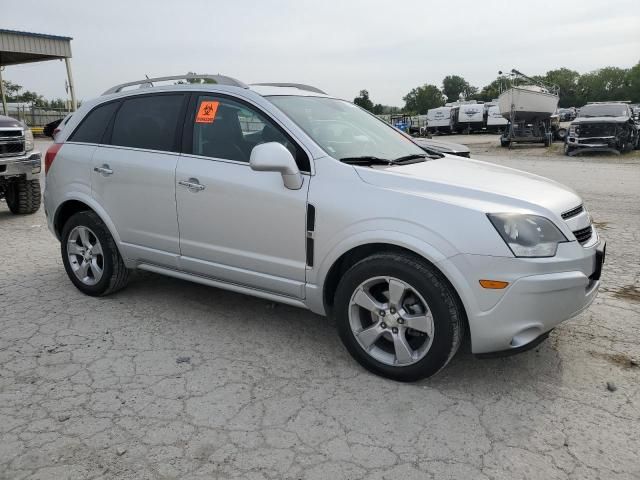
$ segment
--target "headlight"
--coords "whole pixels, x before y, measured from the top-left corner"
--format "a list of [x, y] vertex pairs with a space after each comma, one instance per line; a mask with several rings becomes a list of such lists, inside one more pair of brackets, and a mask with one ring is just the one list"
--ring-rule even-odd
[[579, 133], [579, 126], [577, 126], [571, 125], [569, 131], [570, 135], [575, 136], [577, 136]]
[[488, 214], [488, 218], [516, 257], [551, 257], [556, 254], [558, 243], [568, 241], [555, 224], [546, 218], [540, 216], [524, 214], [498, 213], [496, 214]]
[[34, 149], [34, 138], [33, 133], [30, 128], [26, 128], [24, 132], [25, 142], [25, 151], [28, 152]]

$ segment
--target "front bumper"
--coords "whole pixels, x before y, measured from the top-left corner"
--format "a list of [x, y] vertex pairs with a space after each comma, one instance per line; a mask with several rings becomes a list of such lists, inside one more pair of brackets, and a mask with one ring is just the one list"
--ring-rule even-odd
[[30, 180], [37, 176], [41, 171], [42, 157], [40, 152], [36, 151], [32, 151], [18, 157], [0, 157], [0, 178], [5, 177], [26, 176], [27, 180]]
[[[596, 297], [600, 284], [600, 274], [604, 256], [604, 241], [587, 248], [574, 241], [561, 244], [555, 257], [534, 259], [459, 255], [449, 259], [458, 271], [465, 272], [467, 286], [458, 290], [465, 306], [470, 328], [472, 351], [475, 355], [496, 352], [505, 353], [521, 351], [562, 322], [577, 315], [588, 307]], [[502, 290], [483, 289], [479, 283], [479, 279], [495, 279], [509, 282], [508, 287]]]
[[572, 147], [581, 148], [615, 148], [617, 144], [617, 139], [615, 136], [597, 137], [584, 137], [569, 136], [567, 139], [567, 144]]

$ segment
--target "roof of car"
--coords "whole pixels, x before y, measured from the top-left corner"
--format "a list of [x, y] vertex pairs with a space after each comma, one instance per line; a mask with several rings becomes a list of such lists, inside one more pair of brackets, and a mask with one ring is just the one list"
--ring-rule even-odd
[[[243, 90], [250, 90], [262, 96], [286, 95], [297, 96], [328, 96], [325, 92], [313, 86], [299, 83], [257, 83], [250, 85], [234, 78], [223, 75], [210, 75], [188, 74], [184, 75], [142, 79], [116, 85], [105, 91], [103, 95], [128, 94], [132, 92], [143, 93], [141, 89], [149, 91], [173, 91], [186, 89], [211, 90], [219, 91], [228, 89], [232, 92], [236, 89]], [[175, 82], [169, 85], [165, 82]]]

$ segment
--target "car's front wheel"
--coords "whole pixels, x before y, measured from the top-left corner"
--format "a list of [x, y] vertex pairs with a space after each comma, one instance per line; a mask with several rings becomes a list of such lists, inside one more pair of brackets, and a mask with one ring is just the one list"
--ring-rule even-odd
[[434, 375], [448, 363], [459, 347], [464, 329], [464, 314], [450, 285], [434, 267], [420, 259], [407, 254], [383, 253], [368, 257], [352, 266], [342, 277], [336, 293], [334, 311], [339, 335], [350, 354], [365, 368], [377, 374], [399, 381], [414, 381]]
[[114, 292], [124, 287], [128, 279], [128, 271], [121, 257], [111, 234], [98, 215], [91, 211], [81, 211], [70, 217], [63, 227], [61, 242], [61, 250], [64, 267], [71, 281], [79, 290], [88, 295], [95, 296], [103, 296]]

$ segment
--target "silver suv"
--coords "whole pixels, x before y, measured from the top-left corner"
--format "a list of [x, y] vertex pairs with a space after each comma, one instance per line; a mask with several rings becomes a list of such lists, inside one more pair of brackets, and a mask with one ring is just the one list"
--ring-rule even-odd
[[61, 242], [62, 261], [72, 283], [84, 293], [96, 296], [112, 293], [126, 285], [129, 269], [136, 268], [240, 292], [332, 315], [345, 348], [368, 370], [405, 382], [429, 376], [443, 368], [456, 352], [466, 330], [470, 335], [472, 351], [477, 354], [515, 353], [536, 345], [559, 323], [579, 313], [592, 302], [598, 290], [605, 249], [579, 196], [568, 188], [541, 177], [479, 161], [425, 151], [400, 132], [351, 103], [330, 96], [313, 87], [295, 84], [261, 84], [249, 86], [226, 76], [208, 76], [213, 83], [158, 86], [159, 81], [174, 81], [183, 77], [144, 80], [114, 87], [96, 100], [86, 102], [70, 120], [46, 155], [45, 207], [50, 229]]

